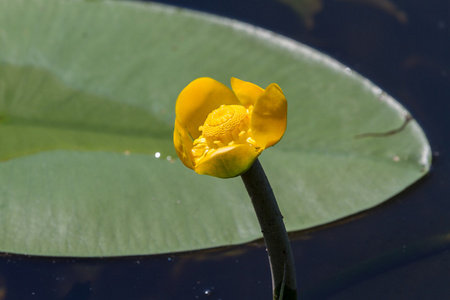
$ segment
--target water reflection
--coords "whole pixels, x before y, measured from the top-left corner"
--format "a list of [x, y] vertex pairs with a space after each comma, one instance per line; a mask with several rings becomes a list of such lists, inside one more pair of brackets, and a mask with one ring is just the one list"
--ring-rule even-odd
[[[5, 278], [0, 283], [0, 290], [4, 295], [4, 299], [165, 299], [229, 299], [237, 291], [247, 299], [251, 299], [256, 290], [263, 290], [260, 296], [270, 295], [270, 275], [266, 254], [261, 244], [250, 244], [246, 246], [227, 248], [190, 253], [182, 253], [174, 255], [167, 255], [98, 259], [46, 258], [4, 254], [0, 259], [0, 278]], [[255, 267], [253, 260], [258, 260], [259, 267]], [[267, 290], [261, 288], [262, 282], [267, 286]], [[255, 271], [260, 275], [254, 276]]]
[[[3, 254], [0, 258], [0, 299], [78, 299], [223, 299], [266, 299], [271, 292], [271, 282], [267, 255], [262, 241], [240, 246], [185, 253], [166, 255], [95, 259], [49, 258]], [[325, 226], [321, 229], [301, 232], [292, 234], [293, 248], [299, 276], [300, 294], [303, 299], [353, 299], [349, 291], [361, 292], [361, 286], [365, 286], [369, 282], [375, 290], [379, 282], [392, 277], [394, 273], [399, 278], [408, 278], [409, 274], [418, 268], [425, 270], [430, 261], [450, 262], [450, 233], [438, 234], [410, 244], [395, 243], [389, 247], [383, 245], [384, 251], [380, 251], [380, 247], [369, 247], [349, 248], [345, 246], [360, 242], [351, 237], [344, 241], [335, 240], [329, 233], [334, 231], [334, 226], [352, 227], [354, 222], [367, 220], [363, 218], [350, 218], [330, 226]], [[448, 264], [436, 270], [441, 275], [449, 274]], [[330, 257], [330, 248], [339, 253]]]

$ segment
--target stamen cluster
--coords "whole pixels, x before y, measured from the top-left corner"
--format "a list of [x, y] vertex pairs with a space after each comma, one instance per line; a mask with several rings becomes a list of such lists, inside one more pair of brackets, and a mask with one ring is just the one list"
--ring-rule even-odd
[[237, 144], [249, 144], [257, 148], [255, 140], [251, 137], [250, 118], [253, 107], [252, 105], [247, 108], [241, 105], [222, 105], [217, 109], [216, 109], [209, 114], [205, 122], [199, 129], [202, 133], [193, 143], [192, 154], [195, 161], [201, 160], [208, 152], [213, 151], [222, 147], [231, 146]]

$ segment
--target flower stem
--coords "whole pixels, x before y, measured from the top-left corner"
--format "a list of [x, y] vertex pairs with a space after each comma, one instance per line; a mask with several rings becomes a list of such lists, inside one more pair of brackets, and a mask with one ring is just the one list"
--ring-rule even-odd
[[283, 217], [281, 214], [271, 187], [262, 167], [257, 159], [248, 171], [241, 175], [245, 186], [253, 204], [264, 238], [268, 254], [272, 276], [273, 299], [278, 300], [295, 300], [297, 292], [295, 270], [293, 257], [289, 239], [283, 221]]

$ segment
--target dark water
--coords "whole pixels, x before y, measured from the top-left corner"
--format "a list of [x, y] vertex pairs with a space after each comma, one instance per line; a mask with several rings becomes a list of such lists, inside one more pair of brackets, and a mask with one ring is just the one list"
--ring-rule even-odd
[[[233, 0], [174, 0], [161, 2], [197, 9], [237, 19], [264, 27], [300, 41], [332, 56], [374, 82], [406, 106], [426, 132], [433, 150], [433, 168], [428, 176], [396, 197], [374, 209], [324, 227], [293, 234], [293, 250], [297, 266], [299, 290], [301, 299], [450, 299], [450, 91], [450, 1], [396, 0], [331, 0], [315, 1], [323, 6], [308, 13], [302, 3], [314, 1], [294, 0], [265, 0], [255, 1]], [[271, 289], [269, 268], [265, 249], [261, 243], [215, 250], [171, 255], [106, 259], [55, 259], [5, 255], [0, 257], [0, 299], [192, 299], [270, 299]], [[302, 7], [303, 18], [298, 13]]]

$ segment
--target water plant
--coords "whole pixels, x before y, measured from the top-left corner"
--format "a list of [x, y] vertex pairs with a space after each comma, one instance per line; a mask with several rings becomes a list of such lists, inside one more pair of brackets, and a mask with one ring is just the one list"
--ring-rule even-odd
[[241, 175], [254, 207], [265, 241], [271, 267], [273, 294], [273, 299], [296, 299], [296, 280], [293, 256], [283, 219], [271, 187], [262, 167], [257, 158], [263, 150], [276, 144], [285, 133], [287, 122], [287, 101], [280, 87], [274, 83], [263, 89], [256, 85], [233, 77], [231, 81], [232, 90], [212, 78], [204, 77], [193, 81], [184, 88], [179, 95], [176, 104], [176, 117], [174, 129], [174, 143], [178, 156], [185, 166], [199, 173], [221, 178], [229, 178]]

